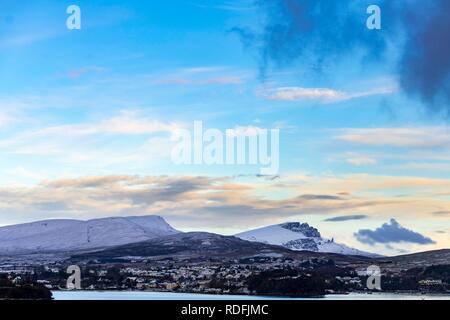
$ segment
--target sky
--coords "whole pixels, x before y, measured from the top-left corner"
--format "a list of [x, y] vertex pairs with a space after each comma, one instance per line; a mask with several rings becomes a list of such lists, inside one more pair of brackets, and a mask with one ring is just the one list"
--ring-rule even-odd
[[[291, 221], [307, 222], [319, 229], [324, 236], [360, 249], [387, 255], [450, 248], [450, 43], [449, 1], [431, 0], [424, 4], [418, 0], [392, 1], [260, 0], [177, 0], [169, 1], [36, 0], [24, 3], [3, 0], [0, 4], [0, 225], [59, 218], [87, 219], [114, 216], [158, 214], [178, 229], [185, 231], [199, 230], [231, 234], [266, 225]], [[175, 144], [173, 134], [178, 130], [192, 130], [194, 121], [201, 121], [204, 128], [245, 132], [279, 129], [279, 171], [273, 175], [261, 175], [259, 165], [177, 164], [170, 158]], [[371, 30], [366, 27], [367, 7], [372, 4], [381, 7], [381, 30]], [[72, 4], [81, 9], [81, 29], [68, 30], [66, 10]]]

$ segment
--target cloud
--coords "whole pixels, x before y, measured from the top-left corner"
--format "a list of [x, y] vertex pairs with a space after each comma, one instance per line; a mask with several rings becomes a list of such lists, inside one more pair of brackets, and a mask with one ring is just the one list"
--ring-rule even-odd
[[450, 216], [450, 211], [437, 211], [433, 212], [433, 215], [440, 216]]
[[[446, 0], [430, 0], [425, 3], [420, 0], [401, 1], [379, 0], [349, 0], [345, 1], [313, 0], [254, 0], [266, 19], [257, 31], [238, 26], [230, 30], [241, 37], [244, 46], [256, 50], [262, 77], [265, 77], [270, 67], [290, 67], [296, 62], [301, 61], [307, 65], [314, 66], [313, 71], [322, 70], [325, 64], [333, 64], [343, 58], [351, 57], [354, 62], [363, 61], [388, 62], [391, 67], [396, 70], [402, 90], [412, 96], [419, 96], [432, 111], [450, 112], [450, 43], [447, 38], [450, 31], [450, 22], [448, 18], [450, 11], [450, 2]], [[382, 30], [375, 32], [366, 28], [366, 8], [373, 4], [380, 5], [382, 12]], [[398, 57], [386, 56], [387, 48], [393, 42], [399, 52]]]
[[127, 183], [136, 180], [136, 177], [124, 175], [112, 175], [110, 176], [91, 176], [76, 178], [66, 179], [62, 179], [54, 181], [43, 183], [47, 187], [59, 189], [60, 188], [73, 188], [77, 189], [94, 188], [110, 186], [119, 183]]
[[298, 197], [298, 199], [309, 200], [330, 200], [335, 201], [342, 200], [342, 198], [338, 196], [326, 195], [318, 195], [306, 194]]
[[43, 180], [45, 176], [41, 173], [38, 173], [34, 171], [21, 167], [17, 167], [15, 168], [10, 170], [6, 170], [6, 172], [4, 172], [11, 176], [18, 177], [29, 178], [35, 180]]
[[12, 120], [12, 119], [9, 115], [5, 114], [1, 114], [0, 112], [0, 128], [1, 128], [6, 125], [10, 123]]
[[326, 219], [323, 221], [330, 222], [340, 222], [356, 220], [361, 220], [366, 219], [369, 217], [366, 215], [349, 215], [347, 216], [339, 216]]
[[7, 37], [3, 37], [0, 41], [0, 48], [5, 49], [20, 47], [31, 45], [38, 42], [52, 38], [56, 35], [54, 32], [42, 32], [36, 33], [31, 32], [27, 33], [20, 34], [14, 33], [9, 34]]
[[[430, 212], [429, 207], [445, 208], [448, 204], [445, 198], [422, 198], [420, 194], [398, 198], [390, 193], [383, 195], [383, 190], [389, 190], [403, 184], [410, 187], [413, 183], [411, 179], [396, 177], [360, 176], [358, 182], [356, 177], [349, 176], [337, 177], [285, 175], [274, 180], [253, 176], [237, 177], [217, 176], [211, 177], [187, 175], [157, 176], [125, 175], [114, 175], [70, 176], [27, 185], [11, 184], [0, 186], [0, 225], [34, 221], [43, 219], [62, 218], [88, 219], [112, 216], [145, 215], [158, 214], [167, 219], [169, 223], [182, 230], [207, 230], [213, 232], [234, 234], [247, 229], [289, 221], [307, 221], [314, 215], [329, 215], [331, 221], [345, 219], [340, 217], [353, 217], [347, 212], [357, 212], [361, 215], [384, 217], [386, 212], [408, 212], [401, 217], [423, 219], [423, 226], [433, 232], [436, 228], [433, 222], [439, 218]], [[441, 179], [447, 183], [438, 187], [431, 181], [423, 182], [427, 193], [436, 192], [441, 186], [443, 190], [448, 190], [449, 180]], [[436, 238], [436, 248], [448, 247], [448, 238]], [[361, 225], [362, 219], [351, 224]], [[352, 236], [351, 230], [347, 230], [347, 237]], [[347, 193], [342, 193], [344, 185]]]
[[311, 100], [325, 100], [323, 101], [332, 100], [341, 100], [345, 97], [345, 93], [338, 91], [330, 89], [322, 88], [312, 88], [290, 87], [283, 87], [273, 90], [267, 97], [267, 99], [272, 100], [288, 101]]
[[236, 126], [236, 127], [232, 129], [228, 129], [226, 132], [227, 136], [236, 138], [237, 137], [253, 137], [258, 136], [264, 133], [265, 132], [269, 132], [267, 131], [269, 130], [254, 126]]
[[377, 160], [369, 157], [354, 157], [346, 159], [346, 162], [350, 164], [355, 166], [359, 166], [374, 165], [378, 163]]
[[240, 12], [251, 11], [255, 10], [256, 8], [254, 5], [252, 0], [227, 1], [220, 2], [212, 4], [210, 1], [204, 1], [198, 0], [194, 3], [191, 4], [193, 5], [202, 8], [210, 8], [220, 10]]
[[443, 110], [448, 115], [450, 111], [450, 43], [447, 38], [450, 32], [450, 20], [447, 18], [450, 13], [450, 2], [447, 0], [434, 0], [425, 3], [421, 1], [412, 1], [413, 4], [403, 10], [403, 22], [406, 26], [405, 30], [407, 34], [407, 38], [399, 67], [401, 84], [404, 90], [409, 94], [421, 97], [428, 105], [432, 111], [439, 111]]
[[235, 76], [225, 76], [221, 77], [216, 77], [201, 79], [195, 79], [177, 78], [163, 79], [155, 82], [158, 84], [164, 84], [185, 85], [194, 85], [198, 86], [215, 85], [236, 85], [241, 84], [244, 82], [242, 78]]
[[89, 122], [50, 126], [24, 133], [11, 139], [0, 141], [0, 145], [5, 146], [13, 144], [17, 142], [35, 137], [48, 138], [52, 136], [56, 137], [60, 136], [71, 137], [83, 137], [102, 134], [108, 135], [142, 135], [151, 134], [159, 132], [167, 132], [171, 133], [180, 128], [181, 124], [173, 122], [163, 122], [144, 117], [140, 117], [138, 113], [130, 111], [122, 111], [115, 116], [94, 122]]
[[[446, 172], [450, 171], [450, 163], [438, 162], [413, 162], [409, 163], [403, 163], [399, 165], [392, 166], [399, 170], [420, 170], [421, 172], [428, 171]], [[442, 152], [440, 155], [443, 156]]]
[[89, 73], [98, 73], [103, 72], [107, 69], [95, 66], [87, 66], [89, 67], [84, 67], [77, 69], [72, 70], [68, 72], [67, 77], [71, 79], [75, 79], [80, 78], [80, 77]]
[[[103, 216], [128, 213], [133, 212], [142, 214], [157, 209], [159, 205], [166, 203], [180, 204], [180, 200], [184, 200], [183, 204], [188, 206], [191, 199], [189, 194], [199, 192], [199, 190], [205, 191], [209, 188], [213, 189], [212, 184], [213, 180], [203, 177], [143, 177], [122, 175], [124, 176], [92, 176], [69, 179], [63, 179], [51, 181], [44, 181], [32, 187], [0, 188], [0, 198], [2, 202], [0, 209], [2, 216], [5, 212], [28, 213], [35, 215], [45, 214], [47, 217], [58, 216], [74, 217], [81, 216]], [[219, 183], [220, 179], [215, 179], [215, 183]]]
[[28, 105], [26, 102], [20, 101], [16, 101], [10, 98], [5, 99], [2, 97], [0, 97], [0, 129], [12, 125], [10, 124], [15, 124], [21, 122], [26, 119], [24, 112]]
[[[262, 1], [256, 0], [255, 2], [266, 17], [260, 30], [252, 31], [247, 28], [237, 27], [231, 30], [238, 34], [247, 46], [258, 49], [261, 73], [264, 75], [271, 64], [278, 66], [287, 66], [300, 59], [307, 59], [312, 64], [318, 65], [323, 63], [325, 59], [333, 60], [338, 57], [354, 52], [358, 46], [365, 46], [368, 55], [379, 56], [386, 45], [386, 40], [378, 33], [369, 32], [365, 27], [365, 10], [368, 5], [364, 6], [364, 3], [351, 0], [345, 5], [339, 2], [324, 0], [276, 0]], [[360, 9], [361, 13], [356, 12]]]
[[373, 245], [377, 243], [385, 244], [407, 242], [405, 243], [410, 243], [422, 245], [435, 244], [433, 240], [420, 234], [416, 232], [405, 228], [400, 225], [395, 219], [391, 219], [390, 224], [388, 223], [383, 224], [382, 226], [374, 230], [364, 229], [358, 231], [355, 235], [358, 241], [367, 244]]
[[287, 101], [318, 100], [324, 102], [333, 102], [342, 101], [375, 95], [388, 94], [395, 92], [396, 88], [378, 88], [370, 91], [350, 93], [327, 88], [313, 88], [291, 87], [281, 87], [268, 91], [270, 92], [264, 94], [266, 99], [270, 100]]
[[[0, 145], [2, 152], [7, 154], [44, 156], [48, 159], [80, 164], [82, 162], [93, 164], [101, 163], [105, 165], [114, 163], [125, 162], [142, 159], [150, 160], [160, 156], [170, 156], [171, 136], [176, 130], [185, 127], [181, 123], [161, 121], [142, 116], [137, 112], [125, 111], [111, 117], [93, 121], [52, 126], [28, 130], [0, 140]], [[127, 142], [123, 143], [123, 137], [127, 137]]]
[[204, 67], [200, 66], [200, 67], [183, 68], [178, 70], [167, 76], [162, 76], [158, 79], [153, 81], [153, 84], [160, 85], [182, 85], [199, 86], [222, 85], [238, 85], [245, 82], [243, 75], [239, 75], [232, 73], [224, 67], [216, 66], [208, 66]]
[[255, 178], [262, 179], [270, 181], [275, 181], [273, 180], [281, 179], [281, 176], [279, 175], [273, 175], [255, 174], [240, 174], [233, 177], [233, 178], [237, 179], [242, 178]]
[[105, 176], [90, 176], [43, 181], [33, 186], [14, 186], [0, 187], [0, 222], [27, 216], [26, 222], [43, 218], [62, 217], [71, 218], [84, 217], [88, 218], [109, 216], [155, 214], [163, 215], [185, 227], [207, 228], [211, 227], [220, 228], [224, 226], [240, 228], [244, 225], [251, 227], [263, 223], [269, 224], [278, 223], [296, 216], [307, 214], [323, 214], [348, 210], [358, 210], [387, 203], [384, 201], [348, 197], [344, 198], [330, 194], [299, 194], [281, 198], [273, 198], [269, 197], [279, 190], [278, 182], [281, 178], [275, 180], [255, 178], [242, 179], [230, 177], [170, 176], [103, 175]]
[[448, 127], [441, 127], [425, 127], [393, 128], [355, 128], [341, 129], [337, 131], [336, 139], [348, 142], [374, 146], [388, 146], [410, 148], [425, 148], [448, 147], [450, 146], [450, 131]]

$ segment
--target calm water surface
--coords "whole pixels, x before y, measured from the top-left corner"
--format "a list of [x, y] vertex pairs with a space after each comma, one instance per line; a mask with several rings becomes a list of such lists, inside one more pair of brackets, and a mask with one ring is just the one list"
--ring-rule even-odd
[[[130, 291], [53, 291], [54, 300], [290, 300], [290, 299], [266, 297], [245, 296], [233, 295], [213, 295], [201, 294], [179, 293], [160, 292]], [[347, 295], [328, 295], [324, 298], [320, 299], [291, 299], [294, 300], [450, 300], [450, 295], [424, 295], [402, 294], [381, 293], [367, 294], [352, 293]]]

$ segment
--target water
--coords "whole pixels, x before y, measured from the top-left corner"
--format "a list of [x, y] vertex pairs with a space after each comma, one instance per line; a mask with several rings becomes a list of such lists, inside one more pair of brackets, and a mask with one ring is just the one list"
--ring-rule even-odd
[[201, 294], [181, 293], [159, 292], [133, 291], [53, 291], [54, 300], [450, 300], [450, 295], [431, 295], [409, 294], [379, 293], [370, 294], [354, 293], [346, 295], [329, 295], [320, 299], [306, 299], [308, 298], [293, 299], [266, 297], [261, 297], [237, 295], [215, 295]]

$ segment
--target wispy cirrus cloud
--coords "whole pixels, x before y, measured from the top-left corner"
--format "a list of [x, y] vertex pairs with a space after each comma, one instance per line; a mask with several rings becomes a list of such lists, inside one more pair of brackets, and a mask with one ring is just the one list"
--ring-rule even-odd
[[244, 84], [246, 76], [240, 72], [228, 70], [230, 68], [219, 66], [201, 66], [199, 67], [195, 67], [183, 68], [165, 75], [161, 75], [158, 79], [153, 80], [152, 83], [158, 85], [185, 85], [198, 86], [221, 85], [235, 85]]
[[[176, 130], [185, 127], [181, 122], [166, 122], [142, 116], [138, 112], [124, 111], [114, 116], [97, 120], [43, 127], [17, 133], [0, 140], [0, 145], [3, 154], [16, 155], [43, 156], [49, 161], [56, 161], [64, 163], [92, 164], [101, 164], [105, 165], [130, 161], [148, 161], [152, 163], [161, 157], [170, 157], [171, 136]], [[123, 137], [128, 137], [125, 144]]]
[[240, 77], [234, 76], [223, 76], [221, 77], [215, 77], [199, 79], [177, 78], [173, 78], [163, 79], [155, 82], [156, 84], [179, 85], [194, 85], [198, 86], [207, 85], [236, 85], [241, 84], [245, 81]]
[[227, 136], [232, 137], [254, 137], [259, 135], [264, 132], [264, 130], [268, 131], [267, 130], [256, 126], [236, 126], [235, 128], [227, 130]]
[[278, 87], [262, 94], [267, 100], [288, 101], [318, 101], [326, 103], [327, 102], [336, 102], [371, 96], [391, 94], [398, 90], [394, 87], [387, 87], [377, 88], [369, 91], [353, 92], [352, 93], [328, 88], [315, 88], [293, 87]]
[[430, 126], [380, 127], [348, 128], [325, 130], [331, 137], [329, 143], [344, 151], [330, 155], [328, 159], [333, 162], [346, 163], [356, 167], [363, 167], [382, 168], [390, 171], [403, 172], [419, 172], [423, 173], [444, 172], [450, 171], [450, 127], [442, 125]]
[[357, 144], [373, 146], [387, 146], [409, 148], [425, 148], [448, 147], [450, 146], [450, 127], [438, 126], [436, 127], [419, 127], [389, 128], [355, 128], [341, 129], [337, 131], [335, 138], [342, 141], [349, 142]]
[[83, 67], [76, 69], [71, 70], [67, 73], [67, 77], [70, 79], [75, 79], [79, 78], [84, 75], [92, 73], [100, 73], [105, 71], [107, 69], [105, 68], [104, 68], [96, 66], [85, 66], [87, 67]]
[[85, 123], [50, 126], [24, 133], [10, 139], [0, 141], [0, 145], [6, 146], [13, 145], [18, 142], [27, 140], [28, 138], [37, 137], [48, 138], [52, 136], [58, 137], [62, 135], [69, 137], [86, 136], [100, 134], [139, 135], [161, 132], [172, 132], [181, 127], [181, 123], [171, 122], [164, 122], [143, 117], [139, 117], [137, 113], [130, 111], [118, 112], [118, 115], [94, 122], [89, 122]]
[[57, 35], [53, 32], [43, 32], [37, 33], [27, 32], [29, 33], [10, 34], [6, 37], [2, 37], [0, 40], [0, 48], [5, 49], [23, 47], [37, 43], [54, 37]]
[[358, 220], [363, 220], [368, 218], [368, 216], [366, 215], [347, 215], [345, 216], [338, 216], [326, 219], [323, 221], [330, 222], [342, 222]]
[[346, 159], [346, 162], [354, 166], [362, 166], [375, 165], [379, 162], [377, 160], [371, 157], [365, 156], [355, 156]]
[[230, 1], [221, 1], [213, 3], [209, 2], [211, 1], [206, 1], [198, 0], [197, 1], [193, 3], [193, 5], [202, 8], [209, 8], [228, 11], [239, 12], [252, 11], [256, 9], [257, 8], [254, 2], [255, 1], [250, 0]]
[[25, 120], [26, 116], [23, 111], [28, 108], [28, 104], [23, 101], [17, 101], [13, 99], [2, 99], [0, 96], [0, 129]]
[[4, 126], [12, 121], [12, 118], [7, 114], [0, 113], [0, 128]]

